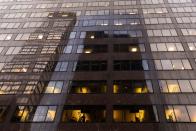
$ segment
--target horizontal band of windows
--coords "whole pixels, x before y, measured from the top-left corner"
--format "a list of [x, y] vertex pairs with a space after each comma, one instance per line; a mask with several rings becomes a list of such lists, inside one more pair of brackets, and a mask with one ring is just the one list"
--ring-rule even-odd
[[157, 52], [160, 51], [166, 51], [170, 52], [175, 51], [184, 51], [184, 49], [181, 43], [150, 43], [151, 51]]
[[20, 81], [16, 81], [14, 82], [0, 82], [0, 94], [3, 95], [21, 94], [33, 94], [52, 93], [56, 94], [57, 93], [61, 93], [64, 86], [64, 82], [62, 81], [29, 81], [25, 83], [23, 83]]
[[196, 80], [159, 80], [159, 84], [161, 92], [164, 93], [180, 93], [182, 92], [184, 93], [188, 92], [186, 93], [196, 92]]
[[[159, 122], [156, 105], [114, 105], [113, 108], [113, 121], [115, 122], [138, 123], [155, 122]], [[102, 105], [66, 105], [65, 107], [64, 105], [61, 121], [65, 123], [85, 123], [102, 122], [106, 122], [106, 106]], [[58, 106], [53, 105], [49, 106], [37, 105], [31, 106], [33, 105], [17, 105], [14, 113], [12, 116], [11, 121], [14, 122], [54, 122], [56, 114], [57, 108]], [[195, 117], [196, 119], [196, 106], [194, 105], [164, 105], [165, 119], [166, 117], [167, 122], [196, 122]], [[8, 106], [0, 106], [1, 121], [2, 123], [5, 119], [7, 114]]]
[[14, 114], [11, 120], [13, 122], [53, 122], [55, 119], [56, 114], [57, 106], [17, 106], [15, 110]]
[[162, 59], [164, 60], [154, 60], [156, 70], [191, 70], [192, 68], [190, 63], [188, 59], [180, 59], [166, 60]]
[[194, 105], [165, 105], [165, 116], [167, 120], [167, 122], [196, 122], [196, 106]]
[[149, 68], [147, 60], [115, 60], [113, 63], [113, 70], [116, 71], [122, 71], [137, 70], [149, 70]]

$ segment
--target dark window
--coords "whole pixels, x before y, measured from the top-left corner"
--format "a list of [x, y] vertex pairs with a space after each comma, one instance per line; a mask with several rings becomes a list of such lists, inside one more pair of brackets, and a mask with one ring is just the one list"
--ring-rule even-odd
[[86, 38], [92, 39], [101, 38], [108, 38], [109, 37], [108, 32], [109, 31], [87, 31], [86, 34]]
[[144, 70], [142, 60], [131, 60], [133, 61], [127, 60], [115, 60], [113, 64], [113, 69], [116, 71], [122, 71], [137, 70]]
[[132, 45], [128, 44], [115, 44], [113, 47], [114, 52], [140, 52], [140, 48], [138, 43], [138, 45], [134, 45], [130, 44]]
[[6, 106], [0, 106], [0, 122], [3, 122], [4, 121], [7, 114], [8, 107]]
[[103, 71], [107, 69], [107, 62], [105, 61], [78, 61], [80, 62], [75, 62], [75, 67], [76, 65], [75, 71]]
[[104, 53], [108, 51], [107, 47], [108, 49], [108, 46], [106, 45], [84, 45], [83, 52], [84, 53]]

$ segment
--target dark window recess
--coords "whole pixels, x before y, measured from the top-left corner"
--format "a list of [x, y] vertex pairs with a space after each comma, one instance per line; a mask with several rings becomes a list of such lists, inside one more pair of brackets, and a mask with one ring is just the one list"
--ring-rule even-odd
[[128, 80], [124, 81], [126, 80], [123, 80], [119, 81], [114, 81], [113, 84], [113, 93], [128, 93], [126, 94], [131, 93], [149, 93], [153, 92], [152, 84], [150, 80]]
[[122, 71], [137, 70], [144, 70], [143, 67], [142, 60], [131, 60], [133, 61], [127, 60], [121, 60], [117, 61], [117, 60], [113, 62], [113, 67], [114, 71]]
[[86, 34], [86, 38], [90, 39], [103, 38], [108, 38], [109, 37], [108, 32], [109, 31], [87, 31]]
[[133, 30], [135, 31], [114, 31], [113, 33], [113, 37], [116, 38], [131, 38], [142, 37], [142, 31], [138, 30]]
[[140, 50], [139, 45], [134, 45], [130, 44], [132, 45], [128, 44], [115, 44], [113, 47], [114, 52], [140, 52]]
[[76, 65], [75, 71], [102, 71], [107, 70], [107, 62], [105, 61], [80, 61], [75, 63]]
[[105, 93], [107, 88], [107, 84], [106, 81], [73, 81], [71, 82], [70, 83], [70, 93], [77, 94], [93, 93]]
[[106, 45], [84, 45], [83, 53], [104, 53], [108, 51], [108, 46]]
[[8, 112], [8, 107], [6, 106], [0, 106], [0, 122], [4, 122], [7, 114]]
[[105, 122], [106, 114], [105, 106], [91, 105], [87, 105], [83, 106], [65, 106], [64, 109], [62, 117], [62, 122], [73, 123], [86, 123], [101, 122]]
[[157, 110], [155, 106], [148, 105], [142, 106], [144, 105], [129, 105], [131, 106], [125, 105], [126, 106], [122, 105], [123, 106], [119, 105], [118, 106], [114, 106], [113, 109], [113, 118], [114, 122], [128, 122], [133, 123], [150, 122], [158, 122], [158, 119]]

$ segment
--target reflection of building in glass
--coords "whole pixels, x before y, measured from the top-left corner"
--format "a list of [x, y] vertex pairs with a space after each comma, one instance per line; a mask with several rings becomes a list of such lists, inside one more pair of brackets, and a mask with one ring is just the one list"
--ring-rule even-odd
[[196, 37], [196, 2], [193, 0], [71, 0], [40, 0], [0, 0], [0, 126], [1, 130], [40, 131], [113, 131], [128, 131], [132, 130], [143, 131], [194, 131], [196, 128], [195, 121], [196, 123], [196, 77], [195, 73], [196, 65]]

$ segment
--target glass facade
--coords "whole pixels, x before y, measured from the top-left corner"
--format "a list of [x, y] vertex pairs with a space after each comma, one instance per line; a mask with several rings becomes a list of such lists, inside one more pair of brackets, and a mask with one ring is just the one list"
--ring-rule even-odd
[[5, 131], [91, 131], [128, 131], [132, 130], [139, 131], [195, 131], [196, 127], [196, 71], [196, 0], [39, 0], [0, 0], [0, 130]]

